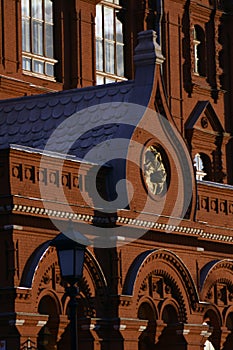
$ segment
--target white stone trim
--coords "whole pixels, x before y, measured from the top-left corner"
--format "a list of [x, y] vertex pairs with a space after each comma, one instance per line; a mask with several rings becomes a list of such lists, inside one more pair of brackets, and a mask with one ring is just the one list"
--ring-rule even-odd
[[[143, 228], [147, 227], [149, 229], [157, 229], [163, 231], [196, 235], [202, 238], [210, 240], [228, 242], [233, 242], [233, 229], [232, 232], [232, 236], [228, 235], [211, 233], [207, 232], [200, 228], [189, 227], [185, 226], [179, 226], [144, 220], [138, 219], [136, 218], [134, 219], [126, 217], [118, 216], [118, 218], [112, 217], [104, 218], [106, 217], [96, 217], [92, 215], [83, 214], [79, 214], [71, 212], [60, 211], [49, 209], [41, 208], [33, 206], [27, 206], [18, 204], [14, 204], [13, 208], [0, 207], [0, 211], [3, 210], [3, 211], [12, 209], [13, 212], [18, 212], [35, 214], [52, 217], [66, 218], [83, 222], [91, 223], [95, 222], [101, 224], [114, 223], [125, 224], [129, 226], [143, 227]], [[20, 230], [23, 229], [19, 226], [12, 225], [11, 228]], [[10, 226], [5, 224], [4, 229], [10, 229]]]

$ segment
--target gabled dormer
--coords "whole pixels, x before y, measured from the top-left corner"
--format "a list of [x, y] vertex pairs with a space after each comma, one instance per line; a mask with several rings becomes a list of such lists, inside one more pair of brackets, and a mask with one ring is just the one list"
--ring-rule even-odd
[[209, 101], [199, 101], [196, 105], [189, 117], [185, 125], [186, 137], [188, 143], [191, 151], [192, 158], [194, 161], [194, 165], [196, 169], [196, 178], [199, 180], [204, 180], [218, 182], [225, 182], [226, 166], [226, 152], [225, 147], [229, 139], [229, 134], [225, 133], [222, 125], [214, 109]]

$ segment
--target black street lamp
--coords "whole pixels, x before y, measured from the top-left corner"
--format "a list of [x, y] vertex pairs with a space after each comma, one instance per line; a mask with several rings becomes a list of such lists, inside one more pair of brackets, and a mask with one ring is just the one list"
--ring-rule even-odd
[[[67, 294], [70, 298], [70, 312], [69, 319], [70, 317], [71, 340], [71, 350], [78, 350], [77, 318], [77, 300], [76, 298], [79, 293], [79, 289], [76, 284], [82, 277], [83, 273], [84, 259], [87, 241], [79, 232], [72, 232], [72, 237], [75, 236], [75, 240], [68, 238], [70, 232], [66, 234], [60, 233], [51, 243], [51, 245], [56, 247], [57, 250], [62, 279], [70, 285], [66, 289]], [[84, 244], [79, 243], [80, 241]]]

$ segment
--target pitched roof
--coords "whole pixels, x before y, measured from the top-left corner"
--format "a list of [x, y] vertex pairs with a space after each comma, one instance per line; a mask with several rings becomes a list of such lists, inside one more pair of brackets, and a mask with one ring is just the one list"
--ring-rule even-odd
[[[8, 148], [10, 144], [14, 144], [43, 150], [53, 131], [63, 124], [61, 131], [63, 137], [57, 139], [53, 146], [55, 152], [61, 152], [66, 148], [64, 142], [64, 135], [74, 138], [72, 134], [74, 127], [72, 124], [75, 120], [82, 125], [88, 122], [93, 127], [89, 131], [84, 133], [72, 148], [70, 152], [81, 159], [83, 156], [92, 145], [97, 144], [110, 138], [117, 132], [118, 125], [110, 120], [111, 116], [109, 113], [104, 113], [104, 109], [108, 107], [108, 103], [120, 103], [129, 101], [134, 82], [129, 81], [121, 83], [116, 83], [94, 87], [85, 88], [33, 96], [11, 99], [0, 101], [0, 149], [4, 149]], [[66, 121], [77, 112], [76, 119], [72, 118], [68, 124]], [[99, 119], [97, 125], [95, 118]], [[98, 108], [98, 113], [93, 113]], [[102, 107], [103, 113], [99, 113]], [[78, 112], [83, 111], [83, 113]]]

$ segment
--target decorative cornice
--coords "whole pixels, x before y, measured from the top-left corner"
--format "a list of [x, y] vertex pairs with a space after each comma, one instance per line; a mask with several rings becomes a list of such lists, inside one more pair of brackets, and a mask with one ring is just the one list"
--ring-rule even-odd
[[[99, 224], [112, 225], [124, 224], [130, 227], [147, 228], [150, 230], [158, 230], [164, 232], [173, 233], [182, 233], [186, 234], [216, 241], [229, 242], [233, 242], [233, 231], [231, 235], [219, 234], [208, 232], [201, 228], [189, 227], [188, 225], [184, 226], [178, 225], [174, 225], [163, 223], [156, 222], [149, 220], [141, 220], [141, 219], [118, 216], [119, 217], [111, 216], [105, 217], [101, 216], [82, 214], [71, 212], [52, 210], [36, 207], [16, 204], [12, 206], [8, 205], [9, 206], [0, 206], [0, 212], [11, 211], [17, 213], [34, 214], [46, 217], [49, 217], [65, 219], [72, 219], [73, 221], [77, 221], [85, 223]], [[4, 225], [4, 231], [6, 228]], [[14, 226], [11, 227], [14, 229]]]

